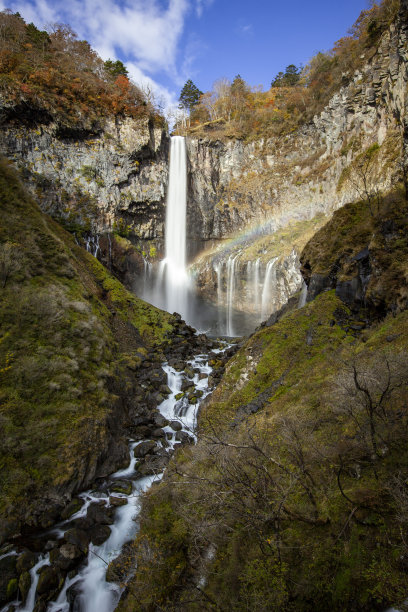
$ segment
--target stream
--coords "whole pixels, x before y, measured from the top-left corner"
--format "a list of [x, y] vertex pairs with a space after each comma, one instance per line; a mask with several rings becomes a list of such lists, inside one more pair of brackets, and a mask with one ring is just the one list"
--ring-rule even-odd
[[[119, 585], [106, 581], [107, 565], [119, 555], [124, 545], [135, 537], [138, 527], [136, 519], [140, 511], [140, 502], [142, 494], [156, 481], [161, 480], [164, 471], [141, 477], [137, 470], [138, 460], [135, 456], [135, 448], [147, 442], [129, 440], [129, 466], [112, 474], [105, 489], [87, 491], [78, 496], [84, 502], [81, 508], [66, 521], [46, 533], [60, 544], [66, 530], [72, 526], [72, 520], [85, 519], [90, 504], [98, 503], [99, 507], [110, 508], [112, 500], [112, 487], [122, 482], [131, 483], [131, 492], [114, 492], [115, 499], [123, 497], [123, 504], [115, 509], [108, 539], [99, 546], [90, 543], [87, 560], [78, 567], [75, 573], [69, 572], [57, 598], [44, 606], [37, 607], [37, 589], [42, 568], [50, 565], [50, 553], [40, 554], [35, 565], [30, 570], [31, 584], [24, 604], [19, 599], [5, 605], [0, 612], [34, 612], [46, 610], [48, 612], [112, 612], [118, 604], [122, 590]], [[202, 354], [186, 362], [194, 371], [194, 377], [191, 382], [200, 396], [195, 404], [189, 402], [186, 393], [181, 399], [178, 395], [186, 378], [185, 372], [179, 372], [166, 363], [162, 366], [167, 375], [167, 385], [172, 393], [157, 407], [161, 414], [170, 424], [163, 427], [166, 441], [157, 441], [156, 446], [162, 451], [172, 452], [182, 441], [195, 440], [197, 413], [200, 403], [209, 393], [208, 377], [212, 370], [208, 363], [208, 355]], [[214, 354], [224, 349], [214, 349]], [[13, 550], [8, 555], [18, 554]]]

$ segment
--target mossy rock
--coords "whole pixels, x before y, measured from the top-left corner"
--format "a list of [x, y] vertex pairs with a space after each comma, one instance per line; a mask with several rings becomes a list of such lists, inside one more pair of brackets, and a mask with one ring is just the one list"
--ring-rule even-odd
[[13, 599], [17, 593], [18, 589], [18, 581], [15, 577], [8, 582], [7, 588], [7, 592], [6, 596], [9, 601]]
[[110, 486], [110, 491], [127, 495], [130, 495], [132, 492], [132, 483], [129, 481], [120, 480], [122, 481], [114, 481]]
[[31, 586], [31, 577], [29, 572], [25, 571], [20, 576], [18, 583], [18, 589], [21, 595], [22, 603], [24, 604], [26, 600], [29, 590]]

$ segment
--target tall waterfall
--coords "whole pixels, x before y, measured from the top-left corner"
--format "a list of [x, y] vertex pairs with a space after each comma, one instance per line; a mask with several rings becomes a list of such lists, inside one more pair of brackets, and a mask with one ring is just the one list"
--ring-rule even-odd
[[[188, 289], [189, 281], [186, 268], [186, 212], [187, 190], [186, 149], [184, 137], [176, 136], [171, 137], [169, 177], [165, 226], [165, 258], [161, 263], [164, 280], [164, 309], [170, 312], [176, 311], [185, 318], [187, 317]], [[162, 276], [159, 272], [159, 280]]]
[[232, 322], [233, 310], [234, 299], [235, 285], [235, 265], [238, 255], [234, 256], [236, 257], [231, 256], [228, 258], [227, 265], [227, 315], [226, 336], [234, 336], [233, 321]]

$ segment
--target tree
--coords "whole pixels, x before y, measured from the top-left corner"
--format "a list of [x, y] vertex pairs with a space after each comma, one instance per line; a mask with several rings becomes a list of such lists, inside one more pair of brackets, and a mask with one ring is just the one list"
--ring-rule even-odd
[[180, 107], [185, 109], [191, 112], [194, 107], [199, 103], [200, 99], [203, 94], [192, 81], [191, 79], [188, 79], [181, 91], [179, 99]]
[[357, 193], [359, 198], [367, 200], [371, 214], [374, 215], [374, 205], [377, 204], [377, 213], [381, 202], [381, 194], [377, 185], [377, 180], [374, 173], [374, 169], [379, 149], [378, 143], [374, 143], [362, 153], [356, 157], [352, 164], [348, 167], [345, 173], [345, 180]]
[[285, 73], [279, 72], [271, 83], [271, 87], [292, 87], [296, 85], [300, 79], [301, 67], [297, 67], [293, 64], [291, 64], [285, 68]]
[[109, 59], [104, 62], [104, 66], [105, 70], [110, 76], [114, 77], [123, 76], [128, 77], [128, 71], [124, 64], [119, 60], [114, 61]]

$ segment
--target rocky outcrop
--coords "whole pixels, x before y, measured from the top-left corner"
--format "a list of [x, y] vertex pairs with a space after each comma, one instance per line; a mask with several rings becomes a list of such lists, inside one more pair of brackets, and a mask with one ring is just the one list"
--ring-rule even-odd
[[64, 222], [69, 229], [86, 229], [99, 233], [116, 229], [140, 238], [151, 239], [163, 235], [165, 193], [167, 182], [168, 135], [164, 129], [156, 126], [146, 117], [137, 120], [127, 117], [107, 117], [99, 130], [64, 130], [55, 122], [48, 122], [40, 114], [27, 125], [22, 122], [22, 116], [11, 116], [4, 104], [0, 109], [0, 120], [2, 124], [2, 137], [0, 143], [0, 152], [12, 160], [22, 169], [25, 180], [39, 199], [43, 211]]
[[[248, 142], [237, 140], [215, 141], [188, 137], [189, 183], [188, 226], [190, 239], [220, 240], [232, 235], [238, 244], [222, 243], [205, 257], [199, 257], [193, 265], [199, 288], [207, 298], [224, 303], [227, 292], [217, 290], [216, 272], [219, 261], [227, 262], [229, 257], [238, 255], [237, 266], [243, 270], [235, 284], [235, 306], [248, 312], [252, 312], [257, 299], [248, 300], [246, 273], [248, 262], [254, 263], [259, 256], [266, 263], [270, 257], [280, 257], [279, 267], [286, 286], [292, 286], [286, 271], [291, 269], [281, 251], [289, 252], [294, 245], [292, 231], [280, 236], [280, 251], [265, 244], [255, 252], [251, 245], [261, 235], [268, 236], [272, 244], [278, 232], [298, 222], [307, 223], [321, 215], [328, 217], [347, 202], [364, 197], [364, 186], [357, 180], [347, 180], [359, 156], [374, 148], [375, 154], [368, 176], [369, 187], [386, 193], [401, 177], [402, 169], [406, 164], [408, 140], [407, 99], [407, 25], [408, 9], [402, 6], [399, 17], [383, 35], [377, 52], [361, 70], [351, 75], [344, 75], [344, 85], [319, 115], [295, 132], [271, 139]], [[281, 291], [282, 299], [270, 304], [269, 312], [281, 307], [290, 293]], [[306, 241], [297, 243], [295, 251], [298, 257]], [[302, 283], [297, 270], [298, 281], [292, 285], [297, 291]], [[278, 281], [274, 295], [280, 293]]]

